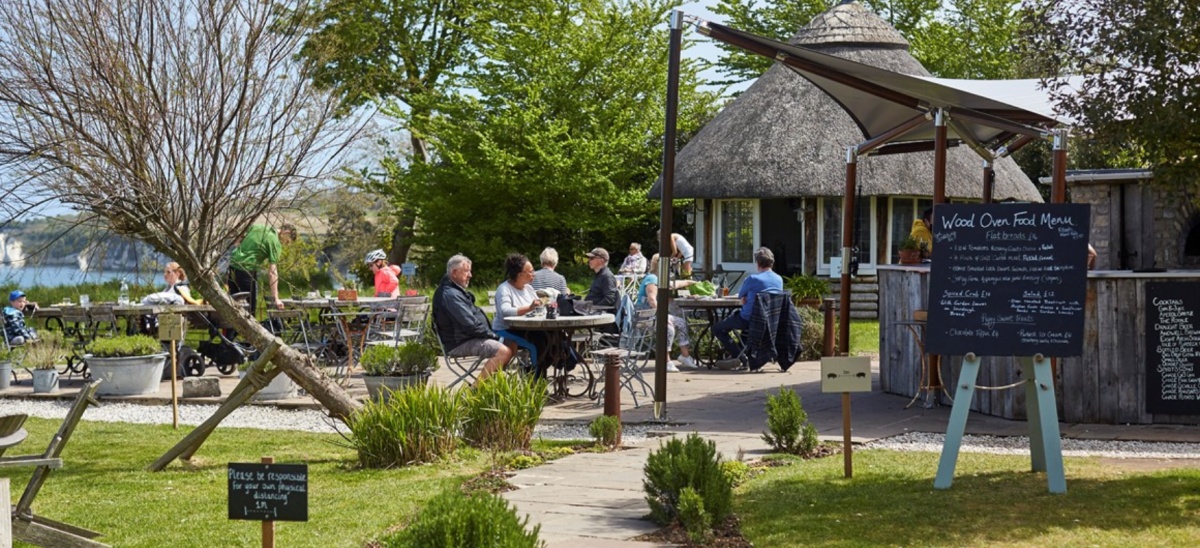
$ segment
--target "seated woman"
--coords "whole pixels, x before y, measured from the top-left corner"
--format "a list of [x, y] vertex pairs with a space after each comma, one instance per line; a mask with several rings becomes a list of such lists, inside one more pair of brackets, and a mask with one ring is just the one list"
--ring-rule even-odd
[[402, 270], [399, 266], [389, 264], [386, 259], [386, 253], [381, 249], [376, 249], [367, 254], [365, 260], [374, 274], [375, 297], [398, 297], [399, 285], [399, 276]]
[[506, 280], [497, 287], [494, 300], [496, 308], [492, 328], [514, 355], [518, 347], [527, 349], [535, 367], [539, 372], [543, 369], [538, 366], [539, 346], [544, 345], [544, 338], [537, 336], [537, 332], [531, 332], [511, 329], [505, 318], [524, 315], [542, 305], [531, 283], [534, 276], [534, 268], [530, 261], [522, 254], [510, 254], [506, 259], [504, 265]]
[[171, 262], [166, 265], [163, 276], [168, 287], [163, 291], [150, 294], [144, 297], [140, 302], [145, 305], [179, 305], [186, 304], [197, 305], [204, 304], [203, 300], [192, 295], [186, 279], [186, 275], [180, 265], [175, 262]]
[[[669, 349], [677, 335], [680, 348], [679, 364], [687, 368], [697, 368], [694, 360], [690, 357], [688, 327], [685, 319], [675, 315], [669, 315], [667, 329], [667, 345]], [[657, 300], [658, 286], [659, 282], [656, 274], [659, 261], [659, 254], [654, 254], [650, 261], [650, 269], [643, 279], [639, 289], [635, 308], [639, 310], [656, 309], [658, 305]], [[667, 372], [679, 372], [678, 368], [670, 362], [668, 357]]]

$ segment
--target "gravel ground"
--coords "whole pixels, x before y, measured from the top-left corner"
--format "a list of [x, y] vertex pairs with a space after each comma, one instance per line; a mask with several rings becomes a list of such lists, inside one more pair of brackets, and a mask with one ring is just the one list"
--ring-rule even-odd
[[[1155, 442], [1086, 440], [1063, 438], [1063, 456], [1089, 456], [1115, 458], [1200, 459], [1200, 444]], [[942, 452], [944, 434], [914, 432], [878, 440], [863, 445], [867, 449], [883, 449], [905, 451]], [[1025, 437], [967, 436], [962, 439], [961, 452], [1025, 455], [1029, 454], [1029, 439]]]
[[[313, 410], [282, 410], [271, 406], [249, 405], [237, 409], [220, 424], [224, 427], [237, 427], [270, 430], [287, 430], [326, 433], [335, 433], [335, 423], [321, 412]], [[119, 422], [143, 424], [171, 424], [172, 418], [170, 406], [155, 406], [121, 403], [105, 403], [99, 407], [91, 407], [84, 413], [84, 421]], [[34, 417], [50, 419], [63, 419], [70, 407], [71, 401], [45, 401], [0, 399], [0, 415], [24, 413]], [[557, 423], [538, 425], [534, 434], [548, 440], [591, 440], [587, 424]], [[180, 424], [197, 425], [210, 417], [217, 407], [210, 405], [181, 405], [179, 410]], [[658, 427], [632, 424], [626, 426], [623, 436], [623, 443], [634, 444], [644, 440], [647, 432]]]

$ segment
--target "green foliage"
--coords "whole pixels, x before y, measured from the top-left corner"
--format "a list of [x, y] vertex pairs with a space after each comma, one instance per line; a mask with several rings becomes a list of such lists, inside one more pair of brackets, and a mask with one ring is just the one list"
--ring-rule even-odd
[[534, 380], [502, 374], [489, 376], [476, 384], [473, 390], [464, 391], [465, 401], [463, 435], [472, 446], [500, 451], [527, 450], [535, 428], [546, 402], [546, 383], [544, 379]]
[[89, 344], [87, 348], [89, 354], [98, 358], [130, 357], [159, 354], [163, 352], [162, 344], [154, 338], [146, 335], [132, 335], [134, 336], [99, 337]]
[[352, 416], [349, 422], [351, 447], [357, 451], [359, 464], [367, 468], [387, 468], [438, 461], [451, 455], [457, 447], [464, 409], [461, 397], [440, 386], [419, 385], [393, 394], [387, 401], [366, 401], [362, 409]]
[[829, 294], [830, 289], [828, 280], [820, 278], [814, 275], [801, 273], [789, 277], [784, 280], [784, 289], [791, 292], [794, 299], [819, 299]]
[[[441, 272], [449, 255], [460, 252], [472, 258], [477, 278], [493, 279], [507, 252], [520, 251], [534, 257], [544, 246], [554, 245], [567, 264], [597, 243], [644, 240], [646, 228], [655, 224], [658, 203], [646, 199], [646, 189], [660, 171], [666, 74], [667, 30], [662, 24], [676, 0], [521, 0], [497, 5], [477, 42], [479, 61], [463, 73], [462, 92], [415, 100], [410, 111], [396, 106], [386, 110], [419, 134], [427, 137], [439, 160], [431, 163], [386, 161], [392, 183], [418, 211], [422, 224], [415, 241], [423, 247], [420, 261], [428, 272]], [[688, 61], [682, 71], [680, 127], [683, 142], [714, 114], [716, 95], [698, 91], [698, 63]]]
[[[810, 307], [803, 306], [795, 308], [801, 320], [801, 331], [800, 350], [796, 360], [803, 361], [809, 361], [819, 359], [822, 355], [824, 344], [824, 312]], [[837, 332], [835, 324], [835, 346], [836, 344]]]
[[687, 533], [691, 543], [695, 545], [707, 545], [713, 539], [711, 520], [705, 509], [703, 497], [692, 487], [684, 487], [680, 494], [679, 507], [679, 521]]
[[22, 347], [25, 353], [21, 365], [34, 369], [46, 370], [55, 369], [55, 365], [66, 360], [68, 353], [68, 349], [64, 342], [61, 332], [53, 331], [44, 331], [40, 333], [37, 341], [28, 342]]
[[527, 531], [529, 518], [519, 519], [515, 508], [502, 498], [488, 493], [479, 492], [468, 496], [452, 489], [432, 499], [414, 522], [404, 529], [381, 539], [383, 548], [539, 548], [545, 546], [538, 538], [541, 525], [536, 525]]
[[437, 351], [424, 344], [412, 340], [396, 346], [382, 345], [370, 345], [363, 352], [360, 359], [360, 365], [364, 368], [364, 375], [375, 376], [408, 376], [435, 371], [440, 365], [438, 358]]
[[619, 417], [615, 416], [610, 416], [602, 415], [595, 418], [589, 425], [589, 431], [598, 444], [611, 448], [616, 446], [621, 430], [621, 425]]
[[768, 431], [763, 433], [762, 439], [772, 446], [773, 451], [799, 455], [806, 455], [812, 453], [819, 443], [816, 428], [810, 423], [801, 403], [801, 399], [793, 390], [782, 386], [778, 394], [768, 396], [766, 406]]
[[279, 263], [277, 269], [280, 276], [280, 291], [281, 297], [290, 294], [301, 296], [317, 288], [318, 282], [325, 282], [318, 285], [326, 285], [327, 281], [324, 269], [319, 265], [318, 260], [321, 250], [316, 241], [306, 236], [300, 236], [293, 241], [283, 245]]
[[729, 479], [733, 487], [735, 487], [743, 483], [749, 478], [750, 468], [745, 462], [734, 460], [730, 461], [724, 461], [721, 463], [723, 471]]
[[[716, 14], [725, 16], [727, 25], [740, 30], [786, 42], [803, 26], [809, 23], [813, 17], [837, 4], [839, 0], [821, 0], [767, 1], [761, 5], [754, 0], [721, 0], [710, 9]], [[762, 74], [773, 64], [773, 60], [718, 41], [716, 45], [724, 51], [718, 63], [718, 71], [728, 76], [728, 80], [716, 84], [735, 84], [756, 78]]]
[[575, 450], [570, 447], [553, 447], [540, 452], [545, 460], [554, 460], [575, 454]]
[[0, 345], [0, 363], [10, 362], [13, 358], [15, 353], [14, 349], [10, 348], [5, 345]]
[[725, 520], [731, 511], [732, 484], [721, 465], [722, 460], [716, 450], [715, 443], [703, 439], [697, 433], [691, 433], [685, 440], [671, 439], [650, 454], [644, 467], [645, 477], [643, 484], [651, 510], [650, 519], [662, 526], [680, 518], [680, 498], [684, 488], [692, 488], [704, 499], [703, 507], [709, 518], [710, 527]]
[[508, 468], [518, 470], [522, 470], [538, 466], [545, 463], [545, 458], [535, 454], [530, 455], [522, 454], [518, 454], [509, 460], [508, 464]]
[[915, 251], [920, 249], [921, 242], [917, 239], [910, 235], [900, 242], [899, 250], [904, 250]]

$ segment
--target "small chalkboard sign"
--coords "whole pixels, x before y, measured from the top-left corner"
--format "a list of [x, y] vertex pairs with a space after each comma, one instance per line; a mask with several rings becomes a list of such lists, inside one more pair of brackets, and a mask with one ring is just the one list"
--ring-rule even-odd
[[228, 463], [228, 517], [232, 520], [275, 521], [308, 521], [307, 489], [308, 485], [307, 465], [296, 464]]
[[1145, 286], [1146, 356], [1146, 412], [1155, 414], [1200, 415], [1200, 343], [1200, 322], [1196, 319], [1200, 309], [1200, 295], [1194, 282], [1147, 282]]
[[927, 351], [932, 354], [950, 355], [1029, 356], [1037, 354], [1058, 357], [1082, 355], [1085, 311], [1089, 222], [1090, 208], [1087, 204], [942, 204], [934, 207], [932, 232], [934, 237], [928, 309]]

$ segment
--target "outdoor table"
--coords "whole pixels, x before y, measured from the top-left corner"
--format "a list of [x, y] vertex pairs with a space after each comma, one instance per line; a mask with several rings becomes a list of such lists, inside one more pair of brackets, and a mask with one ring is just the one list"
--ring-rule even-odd
[[[726, 297], [693, 297], [672, 299], [671, 303], [683, 310], [689, 310], [704, 311], [707, 321], [702, 327], [698, 335], [695, 339], [697, 347], [706, 334], [710, 332], [713, 326], [719, 321], [724, 318], [733, 310], [735, 314], [742, 306], [740, 298], [734, 295]], [[708, 368], [713, 370], [716, 360], [718, 343], [714, 336], [709, 338], [708, 349], [708, 359], [704, 360], [704, 353], [696, 352], [696, 358]]]
[[934, 359], [925, 352], [925, 335], [927, 323], [925, 320], [903, 320], [892, 323], [893, 325], [906, 327], [913, 337], [921, 373], [920, 385], [912, 399], [905, 407], [906, 410], [913, 405], [924, 391], [926, 399], [924, 406], [927, 409], [932, 408], [935, 403], [935, 397], [939, 390], [952, 402], [953, 400], [943, 384]]
[[574, 376], [564, 368], [567, 358], [566, 344], [570, 341], [573, 333], [579, 330], [590, 330], [597, 327], [615, 323], [614, 314], [605, 314], [582, 316], [562, 316], [552, 319], [541, 316], [530, 317], [524, 316], [513, 316], [504, 318], [510, 328], [531, 331], [545, 331], [547, 338], [547, 346], [546, 355], [541, 357], [548, 365], [546, 370], [549, 377], [551, 368], [557, 369], [558, 373], [552, 379], [554, 388], [553, 396], [557, 398], [576, 397], [593, 394], [596, 382], [596, 376], [580, 355], [581, 362], [575, 371], [582, 371], [580, 379], [585, 383], [584, 389], [577, 393], [571, 393], [569, 385]]
[[[337, 332], [347, 347], [346, 378], [347, 382], [355, 364], [354, 340], [358, 337], [358, 349], [361, 356], [365, 346], [373, 320], [373, 316], [387, 312], [383, 307], [390, 306], [394, 308], [398, 305], [400, 298], [392, 297], [361, 297], [353, 301], [347, 301], [332, 299], [322, 301], [322, 308], [327, 307], [331, 311], [322, 313], [321, 317], [333, 320], [337, 327]], [[360, 317], [364, 317], [368, 320], [363, 324], [361, 329], [352, 329], [352, 321]], [[302, 306], [315, 305], [316, 300], [292, 300], [293, 303], [298, 303]], [[346, 310], [355, 307], [369, 309], [356, 311]]]

